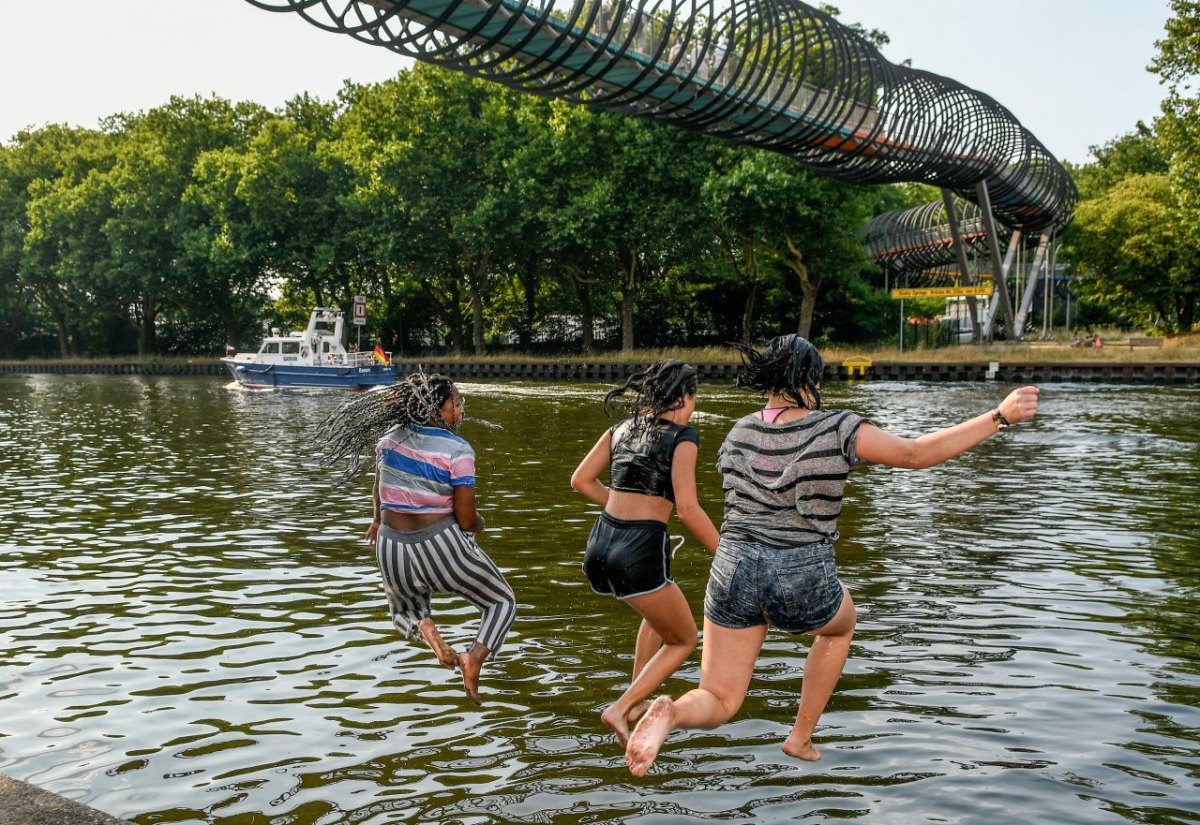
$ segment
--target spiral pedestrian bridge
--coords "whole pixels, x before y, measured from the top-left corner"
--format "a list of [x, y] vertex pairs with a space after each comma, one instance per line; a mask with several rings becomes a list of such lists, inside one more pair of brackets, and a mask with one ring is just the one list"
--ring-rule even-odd
[[[952, 79], [888, 62], [870, 42], [826, 13], [796, 0], [619, 0], [613, 3], [585, 0], [247, 0], [267, 10], [294, 12], [321, 28], [531, 93], [567, 99], [595, 108], [654, 119], [723, 139], [785, 154], [812, 171], [853, 183], [923, 182], [941, 188], [947, 196], [978, 207], [999, 247], [1002, 235], [1032, 238], [1061, 229], [1070, 221], [1078, 194], [1065, 168], [997, 101]], [[890, 255], [885, 262], [894, 272], [916, 271], [928, 265], [928, 248], [909, 256], [897, 253], [915, 216], [898, 216], [870, 230]], [[961, 244], [961, 232], [949, 231], [943, 254]], [[887, 224], [901, 231], [891, 240], [879, 236]], [[956, 219], [952, 210], [945, 222], [951, 229]]]

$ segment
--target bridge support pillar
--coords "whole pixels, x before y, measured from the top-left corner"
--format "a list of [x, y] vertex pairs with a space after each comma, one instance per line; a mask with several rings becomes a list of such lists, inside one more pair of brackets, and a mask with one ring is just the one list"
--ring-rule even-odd
[[[975, 280], [970, 271], [965, 247], [962, 236], [960, 224], [952, 193], [946, 187], [941, 190], [944, 205], [947, 215], [953, 246], [955, 250], [961, 277], [964, 285], [973, 285]], [[972, 325], [972, 342], [977, 344], [983, 342], [983, 328], [980, 323], [977, 300], [972, 296], [968, 296], [967, 301], [968, 310]]]
[[1014, 317], [1005, 277], [1005, 270], [1001, 258], [995, 220], [986, 181], [982, 181], [976, 185], [978, 203], [988, 240], [988, 244], [993, 270], [993, 303], [999, 303], [999, 309], [1009, 335], [1014, 328]]

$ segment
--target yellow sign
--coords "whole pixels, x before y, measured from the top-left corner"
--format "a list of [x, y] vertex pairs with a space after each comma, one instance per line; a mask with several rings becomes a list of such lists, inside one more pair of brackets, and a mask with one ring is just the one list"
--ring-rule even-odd
[[967, 296], [986, 297], [992, 295], [992, 285], [987, 285], [977, 286], [941, 287], [891, 289], [891, 297], [896, 299], [926, 297], [963, 297]]

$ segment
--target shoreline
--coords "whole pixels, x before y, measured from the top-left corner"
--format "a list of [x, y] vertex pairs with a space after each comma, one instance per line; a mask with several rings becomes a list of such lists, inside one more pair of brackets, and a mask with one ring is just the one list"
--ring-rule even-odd
[[86, 805], [9, 776], [0, 773], [0, 825], [135, 825], [130, 821], [113, 816]]
[[[1072, 382], [1077, 383], [1177, 384], [1200, 383], [1200, 360], [1004, 360], [1001, 353], [989, 353], [993, 360], [876, 360], [851, 357], [826, 363], [825, 379], [833, 381], [908, 381], [1038, 383]], [[649, 356], [645, 361], [593, 360], [564, 361], [552, 360], [429, 359], [396, 361], [397, 374], [403, 375], [421, 368], [457, 379], [499, 379], [541, 381], [610, 381], [623, 378], [653, 359]], [[218, 359], [163, 361], [109, 360], [0, 362], [0, 375], [62, 374], [85, 375], [185, 375], [229, 378], [228, 372]], [[701, 380], [733, 380], [738, 365], [733, 362], [712, 363], [695, 362]]]

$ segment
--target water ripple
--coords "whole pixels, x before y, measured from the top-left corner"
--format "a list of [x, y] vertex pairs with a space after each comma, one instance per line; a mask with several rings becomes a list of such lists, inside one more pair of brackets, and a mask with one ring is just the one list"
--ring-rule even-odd
[[[308, 440], [338, 395], [248, 393], [201, 378], [6, 376], [0, 378], [0, 463], [7, 494], [0, 504], [0, 564], [6, 591], [0, 606], [0, 770], [136, 822], [222, 825], [553, 822], [604, 823], [794, 822], [852, 818], [870, 822], [1200, 822], [1200, 646], [1194, 489], [1200, 458], [1200, 393], [1192, 388], [1045, 386], [1041, 416], [947, 465], [914, 474], [874, 467], [855, 472], [842, 523], [840, 568], [861, 612], [851, 658], [818, 734], [824, 758], [817, 766], [788, 759], [778, 748], [794, 717], [806, 646], [783, 634], [769, 634], [744, 710], [720, 730], [676, 732], [648, 779], [634, 780], [597, 715], [626, 685], [635, 621], [625, 606], [591, 595], [577, 568], [594, 509], [568, 491], [569, 472], [605, 426], [601, 385], [464, 383], [473, 413], [506, 427], [468, 432], [480, 456], [481, 500], [492, 528], [482, 538], [517, 590], [520, 615], [501, 659], [485, 668], [482, 708], [465, 701], [460, 680], [390, 628], [371, 552], [361, 541], [370, 507], [367, 478], [339, 486], [320, 469]], [[1003, 386], [874, 384], [830, 387], [826, 405], [846, 405], [901, 433], [918, 434], [996, 405]], [[702, 388], [700, 488], [711, 513], [719, 513], [719, 485], [711, 459], [730, 421], [752, 408], [752, 398], [706, 384]], [[675, 574], [698, 613], [709, 556], [689, 540], [675, 561]], [[437, 612], [453, 644], [467, 643], [477, 613], [462, 601], [441, 599]], [[667, 686], [676, 695], [696, 683], [699, 665], [693, 657]]]

